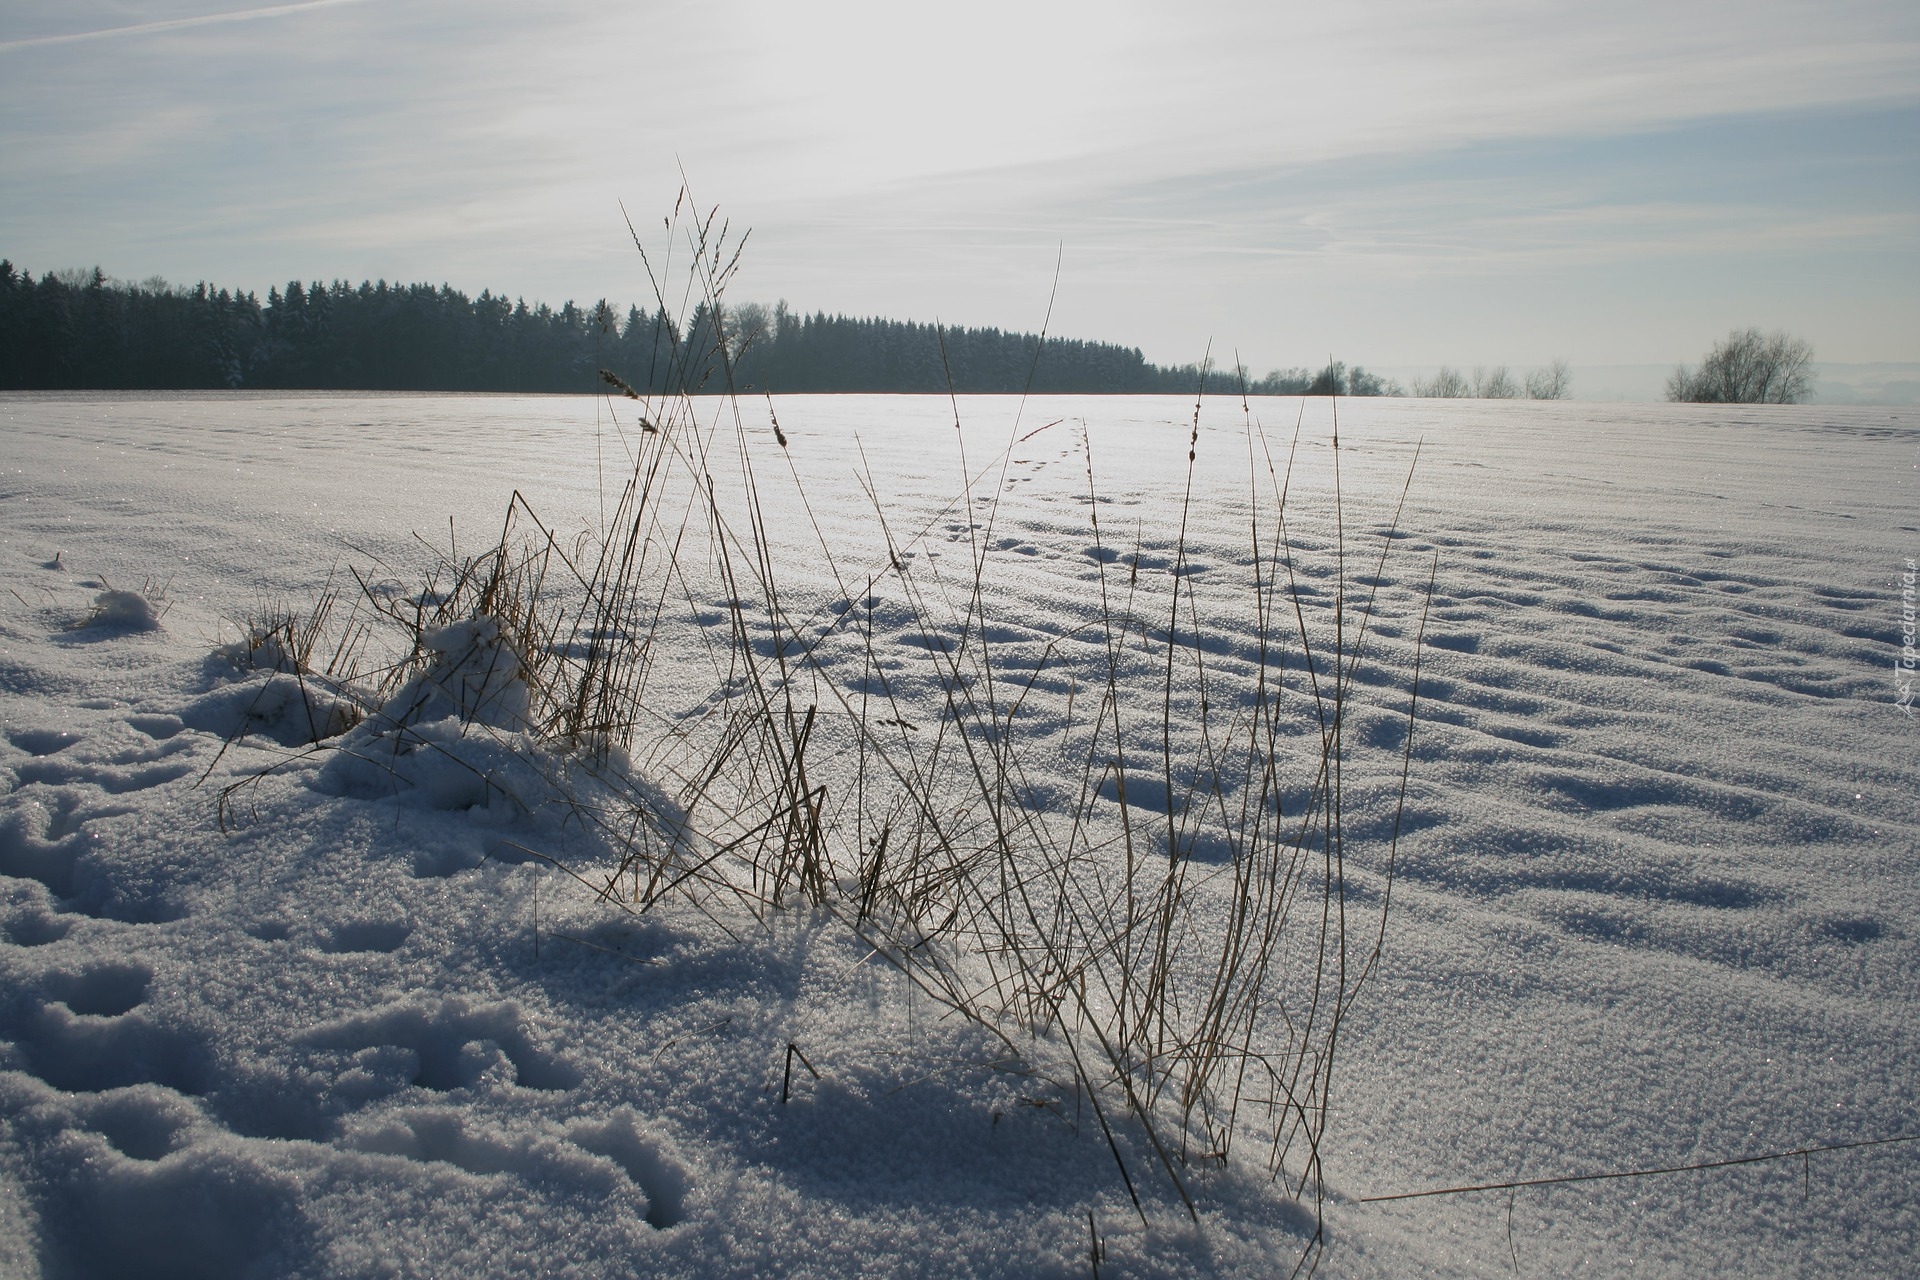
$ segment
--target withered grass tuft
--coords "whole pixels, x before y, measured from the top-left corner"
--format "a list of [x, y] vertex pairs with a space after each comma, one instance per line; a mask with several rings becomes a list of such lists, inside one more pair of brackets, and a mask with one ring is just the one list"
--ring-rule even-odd
[[[774, 450], [732, 389], [725, 292], [740, 259], [726, 228], [680, 201], [659, 273], [636, 235], [661, 311], [674, 254], [688, 255], [680, 312], [704, 303], [706, 349], [676, 348], [674, 386], [720, 379], [721, 396], [646, 394], [607, 373], [615, 415], [637, 409], [620, 496], [595, 528], [562, 537], [516, 493], [497, 542], [477, 556], [440, 553], [423, 589], [403, 594], [364, 575], [348, 631], [377, 623], [398, 638], [389, 664], [355, 675], [370, 708], [428, 668], [435, 629], [481, 617], [496, 622], [526, 686], [525, 738], [594, 783], [563, 790], [606, 858], [565, 864], [608, 904], [643, 913], [674, 901], [736, 923], [801, 911], [837, 923], [934, 1001], [991, 1033], [1007, 1057], [1085, 1098], [1143, 1221], [1143, 1158], [1197, 1217], [1190, 1185], [1196, 1171], [1252, 1158], [1320, 1217], [1322, 1145], [1345, 1021], [1380, 958], [1407, 787], [1431, 566], [1424, 563], [1398, 605], [1418, 618], [1409, 670], [1398, 683], [1405, 725], [1394, 736], [1384, 821], [1349, 824], [1354, 702], [1402, 512], [1397, 505], [1361, 575], [1348, 568], [1361, 540], [1343, 527], [1337, 418], [1332, 441], [1331, 538], [1304, 548], [1289, 531], [1300, 424], [1288, 449], [1272, 450], [1245, 400], [1249, 574], [1238, 596], [1196, 592], [1188, 542], [1200, 417], [1168, 453], [1186, 453], [1187, 483], [1170, 554], [1149, 557], [1102, 525], [1091, 432], [1081, 432], [1096, 601], [1090, 619], [1050, 637], [1039, 660], [1010, 661], [992, 608], [1001, 482], [1015, 443], [961, 480], [967, 568], [957, 575], [895, 533], [870, 473], [864, 480], [885, 551], [840, 554], [819, 534], [820, 570], [840, 587], [834, 610], [788, 603], [757, 469], [774, 464], [799, 482], [794, 443], [773, 419]], [[665, 662], [709, 668], [712, 691], [700, 715], [664, 715], [649, 692]], [[885, 597], [892, 631], [920, 638], [909, 672], [876, 633], [876, 603]], [[332, 601], [306, 623], [274, 628], [305, 664]], [[1064, 716], [1033, 714], [1043, 678], [1068, 685]], [[1226, 639], [1240, 661], [1210, 659]]]

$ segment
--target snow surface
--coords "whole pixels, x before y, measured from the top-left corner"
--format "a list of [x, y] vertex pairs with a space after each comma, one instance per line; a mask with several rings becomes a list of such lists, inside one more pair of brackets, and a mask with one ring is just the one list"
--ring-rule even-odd
[[[427, 777], [372, 786], [325, 752], [263, 776], [217, 813], [219, 791], [352, 721], [271, 662], [235, 663], [235, 620], [314, 599], [336, 564], [419, 566], [425, 541], [484, 545], [516, 488], [557, 528], [593, 527], [627, 456], [606, 404], [569, 398], [7, 395], [0, 414], [0, 1260], [4, 1276], [1088, 1275], [1088, 1213], [1107, 1243], [1101, 1276], [1275, 1274], [1301, 1257], [1313, 1220], [1252, 1165], [1194, 1176], [1199, 1226], [1149, 1179], [1143, 1229], [1096, 1133], [993, 1052], [816, 916], [714, 921], [682, 908], [628, 918], [517, 851], [578, 840], [554, 813]], [[1428, 557], [1440, 551], [1406, 821], [1383, 967], [1345, 1034], [1324, 1151], [1330, 1192], [1323, 1274], [1912, 1274], [1920, 1265], [1920, 1143], [1664, 1177], [1376, 1204], [1360, 1197], [1441, 1186], [1693, 1162], [1920, 1132], [1920, 726], [1897, 705], [1903, 576], [1920, 550], [1920, 422], [1903, 410], [1402, 402], [1341, 404], [1341, 514], [1363, 576], [1421, 441], [1383, 592], [1377, 681], [1364, 687], [1358, 733], [1390, 758]], [[777, 402], [787, 453], [749, 411], [748, 436], [796, 615], [829, 618], [853, 596], [889, 644], [914, 647], [885, 593], [886, 543], [857, 477], [867, 475], [906, 554], [964, 564], [974, 539], [992, 537], [988, 616], [1018, 653], [1083, 625], [1097, 558], [1119, 544], [1164, 557], [1178, 513], [1190, 403], [1158, 398], [973, 398], [955, 410], [943, 397], [809, 397]], [[1202, 412], [1186, 574], [1208, 591], [1245, 559], [1250, 438], [1239, 404], [1217, 399]], [[1323, 591], [1334, 516], [1326, 402], [1254, 404], [1280, 460], [1304, 411], [1295, 500]], [[714, 688], [697, 640], [725, 603], [694, 598], [651, 695], [669, 714], [694, 713]], [[524, 713], [489, 663], [477, 679], [504, 741]], [[489, 643], [484, 624], [435, 638], [448, 662]], [[477, 686], [407, 692], [444, 718]], [[817, 1067], [779, 1100], [790, 1041]], [[135, 583], [164, 618], [106, 602]], [[1089, 536], [1088, 451], [1107, 549]]]

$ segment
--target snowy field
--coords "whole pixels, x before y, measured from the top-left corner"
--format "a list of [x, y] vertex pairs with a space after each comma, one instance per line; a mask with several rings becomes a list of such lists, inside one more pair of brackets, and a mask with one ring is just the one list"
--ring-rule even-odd
[[[363, 575], [417, 585], [433, 555], [484, 550], [516, 489], [562, 540], [603, 527], [642, 434], [628, 404], [582, 398], [262, 396], [0, 396], [0, 1276], [1086, 1276], [1132, 1276], [1285, 1275], [1304, 1256], [1324, 1275], [1910, 1275], [1920, 1268], [1920, 1142], [1661, 1176], [1377, 1203], [1401, 1191], [1678, 1165], [1920, 1133], [1920, 724], [1899, 705], [1903, 586], [1920, 551], [1920, 419], [1907, 409], [1342, 401], [1337, 476], [1328, 401], [1208, 399], [1186, 464], [1193, 404], [1167, 398], [968, 399], [892, 397], [800, 397], [759, 404], [703, 401], [719, 507], [740, 493], [740, 438], [758, 479], [765, 553], [810, 649], [831, 795], [858, 744], [829, 712], [884, 685], [899, 740], [924, 745], [942, 716], [925, 610], [978, 618], [1037, 729], [1024, 780], [1039, 807], [1065, 811], [1083, 779], [1056, 767], [1089, 717], [1089, 620], [1136, 579], [1177, 584], [1176, 620], [1230, 600], [1265, 527], [1261, 494], [1284, 482], [1297, 596], [1273, 635], [1325, 637], [1345, 579], [1348, 625], [1373, 600], [1348, 720], [1353, 932], [1378, 917], [1402, 759], [1410, 763], [1380, 966], [1345, 1014], [1320, 1140], [1325, 1236], [1250, 1138], [1229, 1161], [1180, 1161], [1191, 1215], [1124, 1115], [1110, 1145], [1079, 1095], [933, 1002], [825, 911], [700, 908], [680, 897], [636, 915], [601, 901], [543, 855], [589, 871], [597, 848], [539, 784], [404, 776], [365, 785], [323, 725], [301, 734], [273, 676], [227, 657], [245, 622]], [[648, 715], [694, 734], [730, 678], [713, 638], [733, 625], [709, 555], [687, 546], [650, 649]], [[1152, 621], [1120, 634], [1121, 689], [1188, 749], [1252, 663], [1244, 637], [1214, 631], [1179, 677]], [[1285, 766], [1312, 760], [1306, 664], [1282, 663]], [[1428, 573], [1433, 575], [1410, 757], [1404, 719]], [[163, 610], [157, 628], [96, 603], [107, 590], [138, 592]], [[1209, 818], [1187, 829], [1196, 868], [1225, 868]], [[635, 765], [668, 767], [668, 732]]]

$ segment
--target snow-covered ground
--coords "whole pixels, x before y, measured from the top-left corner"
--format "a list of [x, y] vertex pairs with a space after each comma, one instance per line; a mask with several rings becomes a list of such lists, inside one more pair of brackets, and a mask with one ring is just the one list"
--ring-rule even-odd
[[[1010, 1069], [984, 1033], [942, 1013], [824, 915], [616, 911], [519, 849], [579, 850], [564, 809], [340, 785], [323, 749], [219, 800], [224, 787], [286, 760], [287, 722], [261, 713], [264, 677], [218, 657], [242, 618], [313, 600], [337, 565], [417, 572], [430, 544], [480, 550], [517, 488], [562, 533], [596, 527], [625, 473], [632, 415], [588, 398], [11, 395], [0, 399], [0, 1199], [0, 1273], [8, 1276], [1089, 1275], [1089, 1214], [1110, 1276], [1275, 1274], [1302, 1257], [1314, 1224], [1253, 1159], [1191, 1174], [1197, 1224], [1125, 1132], [1146, 1211], [1141, 1225], [1099, 1131], [1045, 1080]], [[1902, 590], [1920, 553], [1920, 419], [1903, 409], [1343, 401], [1337, 510], [1327, 401], [1275, 400], [1203, 407], [1183, 563], [1172, 564], [1192, 403], [1160, 398], [967, 399], [894, 397], [780, 399], [781, 450], [761, 406], [741, 406], [788, 610], [829, 638], [851, 599], [884, 654], [929, 649], [888, 594], [889, 554], [869, 485], [899, 554], [966, 594], [970, 557], [984, 547], [983, 610], [1013, 656], [1084, 631], [1105, 563], [1157, 565], [1211, 601], [1246, 563], [1251, 497], [1302, 423], [1289, 497], [1311, 630], [1328, 602], [1338, 517], [1363, 587], [1415, 455], [1355, 708], [1355, 891], [1379, 887], [1382, 759], [1393, 764], [1427, 568], [1438, 557], [1403, 833], [1381, 967], [1343, 1031], [1324, 1137], [1327, 1275], [1912, 1274], [1920, 1265], [1920, 1143], [1667, 1176], [1380, 1203], [1363, 1198], [1435, 1187], [1690, 1163], [1920, 1132], [1920, 724], [1901, 707]], [[660, 634], [649, 696], [664, 717], [695, 714], [717, 682], [700, 634], [726, 615], [692, 589]], [[933, 688], [891, 657], [904, 720], [938, 720]], [[1035, 679], [1034, 715], [1072, 725], [1071, 680]], [[821, 646], [821, 678], [854, 688], [865, 652]]]

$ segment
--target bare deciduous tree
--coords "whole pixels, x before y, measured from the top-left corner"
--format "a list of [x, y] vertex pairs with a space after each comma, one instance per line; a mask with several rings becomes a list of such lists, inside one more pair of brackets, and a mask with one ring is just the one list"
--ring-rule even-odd
[[760, 303], [749, 302], [725, 308], [727, 336], [730, 358], [737, 360], [746, 348], [756, 342], [771, 339], [776, 331], [777, 322], [773, 313]]
[[1529, 398], [1541, 400], [1558, 400], [1567, 398], [1571, 383], [1570, 369], [1567, 360], [1556, 358], [1548, 365], [1530, 372], [1526, 379], [1526, 393]]
[[1413, 379], [1413, 394], [1418, 397], [1435, 398], [1467, 398], [1473, 393], [1465, 377], [1458, 371], [1448, 366], [1442, 366], [1430, 379]]
[[1808, 342], [1778, 330], [1766, 335], [1756, 328], [1735, 331], [1710, 351], [1696, 371], [1680, 365], [1668, 380], [1666, 394], [1670, 402], [1799, 404], [1811, 395], [1814, 378], [1810, 366], [1814, 352]]
[[1519, 388], [1505, 365], [1488, 370], [1482, 367], [1475, 367], [1473, 378], [1473, 395], [1480, 398], [1505, 399], [1518, 398]]
[[1351, 371], [1348, 394], [1357, 397], [1397, 397], [1404, 394], [1399, 383], [1368, 371], [1356, 364]]

